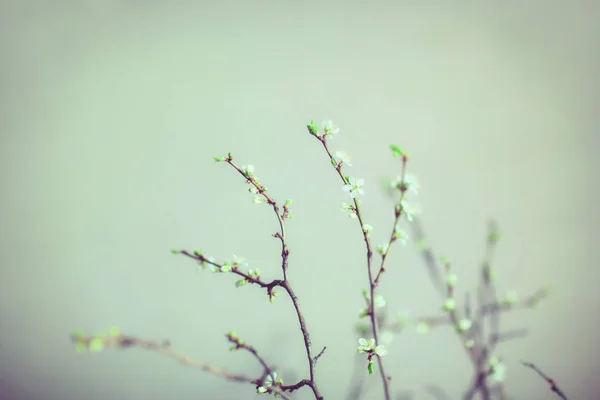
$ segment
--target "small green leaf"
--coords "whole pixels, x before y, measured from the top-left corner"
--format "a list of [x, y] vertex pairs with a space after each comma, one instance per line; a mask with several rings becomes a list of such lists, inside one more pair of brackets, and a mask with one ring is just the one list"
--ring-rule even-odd
[[375, 373], [375, 367], [373, 362], [371, 360], [368, 364], [368, 372], [371, 376], [372, 375]]
[[500, 231], [496, 230], [493, 230], [489, 235], [488, 239], [489, 243], [494, 244], [496, 244], [500, 239], [501, 235]]
[[79, 353], [84, 353], [88, 351], [88, 347], [83, 343], [82, 342], [78, 342], [75, 347], [75, 350]]
[[447, 298], [444, 303], [442, 308], [443, 308], [444, 311], [448, 311], [450, 312], [455, 310], [456, 308], [456, 300], [453, 298]]
[[392, 144], [390, 144], [390, 148], [392, 151], [394, 157], [398, 158], [402, 158], [404, 154], [404, 152], [399, 146]]
[[244, 279], [242, 280], [238, 280], [236, 283], [236, 287], [238, 288], [243, 286], [247, 284], [248, 282], [248, 281]]
[[90, 341], [89, 348], [92, 351], [101, 351], [104, 347], [104, 340], [99, 338], [95, 338]]
[[77, 340], [84, 338], [86, 336], [84, 332], [80, 330], [79, 330], [72, 333], [72, 337]]
[[471, 320], [467, 319], [468, 318], [464, 318], [459, 321], [457, 327], [456, 325], [457, 330], [461, 333], [465, 333], [467, 331], [471, 328], [472, 324]]
[[171, 252], [173, 254], [180, 254], [180, 250], [174, 249], [172, 249]]
[[448, 287], [453, 287], [456, 285], [457, 281], [457, 275], [452, 273], [449, 273], [446, 277], [446, 283]]
[[213, 157], [213, 160], [216, 162], [222, 162], [226, 160], [226, 158], [221, 156], [222, 157]]
[[314, 120], [311, 120], [310, 124], [306, 126], [308, 127], [309, 133], [315, 136], [318, 136], [318, 126], [315, 122]]
[[331, 163], [333, 167], [337, 167], [338, 163], [333, 156], [332, 158], [331, 156]]
[[110, 327], [109, 332], [109, 336], [112, 337], [116, 337], [120, 336], [120, 331], [118, 327], [112, 326], [114, 327]]

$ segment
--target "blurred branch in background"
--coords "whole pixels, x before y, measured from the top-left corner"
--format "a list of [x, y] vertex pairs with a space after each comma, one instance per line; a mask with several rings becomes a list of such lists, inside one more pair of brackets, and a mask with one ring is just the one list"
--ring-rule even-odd
[[551, 391], [555, 392], [560, 398], [564, 400], [568, 400], [567, 397], [561, 389], [559, 388], [554, 379], [553, 379], [548, 376], [534, 364], [532, 363], [521, 361], [524, 366], [532, 369], [547, 382], [550, 386]]
[[146, 340], [121, 334], [118, 329], [113, 327], [108, 334], [86, 335], [81, 332], [74, 333], [71, 337], [72, 341], [76, 343], [76, 351], [81, 352], [97, 352], [107, 348], [115, 348], [124, 349], [136, 347], [161, 353], [177, 360], [182, 364], [192, 366], [234, 382], [250, 383], [256, 385], [258, 392], [275, 394], [285, 400], [293, 400], [282, 390], [286, 390], [274, 384], [277, 380], [276, 375], [254, 348], [244, 343], [235, 333], [231, 332], [226, 335], [228, 341], [234, 344], [233, 350], [242, 349], [252, 354], [263, 368], [263, 376], [254, 379], [246, 376], [233, 374], [227, 371], [190, 358], [174, 348], [169, 341], [165, 340], [161, 343], [154, 341]]
[[[482, 399], [505, 398], [503, 384], [506, 368], [499, 357], [492, 356], [498, 344], [527, 336], [528, 332], [525, 328], [507, 331], [500, 331], [500, 314], [509, 311], [534, 308], [549, 295], [547, 289], [541, 289], [523, 299], [519, 299], [515, 292], [509, 292], [503, 299], [499, 299], [494, 286], [495, 274], [491, 267], [494, 249], [501, 235], [494, 221], [488, 224], [488, 234], [486, 240], [486, 249], [480, 272], [480, 285], [477, 291], [477, 309], [472, 309], [469, 292], [466, 293], [462, 316], [459, 314], [455, 294], [456, 276], [452, 273], [449, 261], [443, 258], [440, 264], [432, 249], [428, 245], [421, 221], [415, 218], [411, 225], [415, 236], [415, 242], [421, 251], [426, 268], [434, 288], [444, 300], [443, 312], [438, 315], [413, 317], [402, 315], [394, 322], [387, 324], [385, 312], [379, 314], [382, 331], [398, 334], [410, 326], [416, 327], [419, 332], [426, 333], [434, 327], [453, 325], [462, 344], [474, 367], [474, 375], [471, 383], [464, 395], [465, 400], [473, 399], [478, 392]], [[364, 378], [356, 368], [346, 400], [359, 400], [365, 395], [367, 388]], [[436, 386], [436, 398], [447, 398], [442, 389]], [[363, 334], [367, 327], [357, 325], [358, 334]], [[431, 393], [433, 386], [429, 385], [426, 390]], [[494, 382], [488, 382], [490, 376]], [[487, 336], [485, 330], [486, 326], [488, 331]]]

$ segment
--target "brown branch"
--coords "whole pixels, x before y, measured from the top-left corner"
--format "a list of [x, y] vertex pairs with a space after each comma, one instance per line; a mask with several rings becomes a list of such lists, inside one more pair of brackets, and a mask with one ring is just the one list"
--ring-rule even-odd
[[278, 220], [280, 228], [280, 232], [275, 234], [274, 237], [280, 239], [282, 248], [281, 252], [282, 260], [282, 266], [284, 281], [287, 280], [288, 261], [289, 249], [286, 244], [285, 237], [285, 225], [284, 220], [289, 216], [287, 203], [284, 207], [284, 211], [281, 215], [279, 212], [279, 207], [274, 199], [266, 192], [266, 188], [253, 176], [244, 171], [235, 164], [231, 155], [231, 154], [224, 160], [248, 180], [245, 181], [252, 185], [256, 189], [257, 195], [263, 196], [267, 203], [272, 206]]
[[325, 352], [327, 348], [325, 345], [322, 350], [313, 358], [315, 364], [316, 364], [318, 360]]
[[242, 375], [237, 375], [203, 362], [192, 359], [172, 347], [171, 343], [167, 341], [160, 343], [153, 341], [140, 339], [135, 337], [119, 334], [120, 335], [106, 337], [77, 335], [72, 335], [72, 341], [89, 349], [94, 341], [100, 340], [103, 348], [117, 348], [124, 349], [136, 347], [158, 352], [177, 360], [182, 364], [198, 368], [217, 376], [220, 376], [230, 381], [250, 383], [257, 387], [264, 386], [267, 393], [272, 393], [277, 394], [285, 400], [293, 400], [283, 390], [275, 384], [266, 388], [264, 383], [266, 375], [270, 374], [270, 370], [262, 358], [249, 346], [244, 346], [244, 348], [254, 354], [266, 370], [261, 378], [255, 379]]
[[226, 337], [230, 343], [234, 344], [233, 350], [237, 350], [242, 349], [252, 354], [262, 366], [264, 371], [264, 378], [267, 375], [272, 375], [272, 371], [264, 359], [261, 357], [253, 346], [249, 345], [242, 340], [233, 332], [226, 333]]
[[532, 369], [548, 383], [550, 387], [551, 391], [555, 392], [560, 398], [564, 400], [568, 400], [566, 395], [558, 386], [555, 380], [546, 375], [542, 370], [538, 368], [535, 364], [523, 361], [520, 362], [525, 366]]
[[234, 162], [230, 153], [225, 161], [247, 179], [247, 183], [252, 184], [257, 191], [257, 194], [263, 196], [268, 204], [272, 206], [278, 220], [281, 230], [272, 236], [280, 239], [282, 248], [281, 252], [282, 262], [283, 281], [272, 281], [277, 285], [285, 289], [291, 299], [297, 315], [301, 331], [303, 336], [309, 369], [310, 381], [309, 385], [313, 392], [317, 400], [322, 400], [323, 398], [320, 393], [316, 384], [314, 370], [315, 362], [312, 356], [311, 349], [311, 341], [304, 317], [301, 311], [298, 298], [294, 292], [290, 282], [287, 277], [288, 265], [288, 258], [290, 251], [286, 243], [285, 232], [285, 220], [289, 214], [288, 205], [284, 205], [284, 212], [280, 215], [279, 207], [274, 199], [270, 197], [265, 188], [256, 178], [241, 169], [234, 163]]
[[[231, 153], [222, 160], [232, 167], [245, 178], [247, 183], [252, 185], [254, 194], [263, 198], [266, 203], [272, 206], [277, 218], [281, 230], [272, 236], [279, 239], [281, 243], [281, 264], [283, 276], [283, 280], [274, 280], [268, 283], [262, 281], [259, 275], [247, 273], [239, 270], [238, 266], [234, 263], [230, 271], [224, 272], [230, 272], [242, 277], [248, 283], [255, 284], [266, 289], [271, 301], [276, 294], [273, 291], [274, 287], [278, 286], [284, 289], [291, 299], [296, 312], [302, 334], [305, 347], [309, 371], [310, 380], [303, 380], [296, 385], [289, 387], [294, 389], [304, 386], [309, 386], [313, 392], [317, 400], [323, 400], [323, 396], [321, 395], [316, 383], [314, 370], [316, 362], [312, 355], [310, 335], [297, 297], [287, 276], [288, 268], [288, 259], [290, 250], [286, 242], [285, 229], [285, 221], [289, 216], [288, 201], [283, 207], [283, 211], [280, 215], [280, 209], [277, 203], [267, 192], [265, 186], [261, 184], [254, 174], [247, 169], [238, 167], [233, 161]], [[201, 252], [197, 251], [192, 254], [187, 251], [183, 250], [178, 252], [194, 259], [204, 265], [209, 264], [223, 272], [223, 265], [216, 263], [204, 256]]]
[[398, 206], [394, 208], [395, 214], [394, 223], [393, 223], [389, 241], [388, 240], [387, 248], [386, 252], [382, 256], [381, 265], [373, 284], [376, 288], [378, 286], [381, 275], [386, 271], [386, 261], [389, 255], [391, 249], [391, 245], [397, 240], [396, 229], [398, 223], [402, 215], [403, 211], [402, 203], [408, 188], [405, 182], [406, 172], [406, 164], [408, 159], [406, 155], [403, 155], [402, 159], [401, 176], [401, 181], [399, 190], [400, 192], [400, 197], [398, 202]]
[[[371, 244], [368, 233], [363, 228], [365, 223], [360, 208], [360, 201], [354, 196], [353, 201], [354, 205], [351, 211], [355, 213], [362, 232], [366, 248], [367, 258], [367, 268], [370, 287], [370, 305], [368, 309], [373, 335], [376, 344], [379, 345], [379, 330], [377, 322], [377, 318], [374, 301], [377, 284], [373, 275], [372, 257], [373, 253]], [[341, 171], [343, 163], [335, 163], [335, 160], [327, 145], [327, 134], [320, 135], [316, 134], [315, 136], [322, 144], [331, 162], [344, 184], [348, 185], [349, 181]], [[377, 355], [377, 360], [385, 396], [385, 400], [391, 400], [390, 378], [386, 374], [382, 357]]]

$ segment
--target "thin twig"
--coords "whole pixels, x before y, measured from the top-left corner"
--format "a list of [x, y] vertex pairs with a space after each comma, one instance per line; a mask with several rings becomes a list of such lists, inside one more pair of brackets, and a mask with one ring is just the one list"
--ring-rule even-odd
[[327, 348], [325, 345], [322, 350], [315, 356], [313, 360], [315, 364], [315, 366], [318, 360], [325, 352]]
[[309, 385], [313, 392], [317, 400], [322, 400], [323, 398], [316, 385], [314, 369], [315, 365], [311, 350], [311, 341], [309, 332], [303, 315], [301, 311], [299, 301], [287, 277], [288, 267], [288, 259], [290, 252], [289, 248], [286, 242], [285, 231], [285, 220], [288, 215], [287, 203], [284, 207], [284, 211], [280, 215], [279, 207], [274, 199], [270, 197], [263, 185], [249, 173], [241, 169], [234, 163], [231, 154], [224, 160], [229, 164], [247, 179], [247, 183], [252, 184], [256, 190], [258, 195], [262, 195], [270, 206], [271, 205], [278, 220], [280, 227], [280, 231], [272, 236], [280, 239], [282, 248], [281, 252], [282, 262], [283, 281], [277, 283], [278, 285], [285, 289], [291, 299], [297, 315], [305, 346], [309, 370], [310, 381]]
[[560, 398], [564, 400], [568, 400], [566, 395], [558, 386], [555, 380], [551, 378], [547, 375], [540, 369], [534, 364], [529, 362], [521, 361], [524, 366], [532, 369], [548, 383], [550, 387], [551, 391], [555, 392]]
[[[360, 203], [355, 196], [353, 200], [354, 205], [352, 210], [355, 214], [361, 229], [366, 248], [367, 258], [367, 269], [370, 286], [370, 301], [369, 314], [373, 336], [376, 344], [379, 345], [379, 330], [377, 322], [377, 317], [374, 302], [376, 289], [377, 285], [375, 281], [372, 262], [373, 254], [372, 247], [368, 233], [363, 227], [365, 223], [360, 208]], [[385, 400], [391, 400], [390, 380], [385, 371], [383, 359], [377, 354], [377, 361], [384, 391]], [[314, 135], [322, 144], [329, 158], [333, 162], [335, 160], [327, 145], [327, 135]], [[350, 183], [345, 175], [341, 171], [343, 163], [336, 163], [334, 168], [346, 186]]]

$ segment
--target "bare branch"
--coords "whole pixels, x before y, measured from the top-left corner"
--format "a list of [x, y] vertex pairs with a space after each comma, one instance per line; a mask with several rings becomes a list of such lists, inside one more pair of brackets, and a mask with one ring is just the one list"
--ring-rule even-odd
[[551, 391], [555, 392], [560, 398], [564, 400], [568, 400], [566, 395], [558, 386], [555, 380], [551, 378], [547, 375], [535, 365], [532, 363], [521, 361], [524, 366], [532, 369], [548, 383], [550, 387]]

